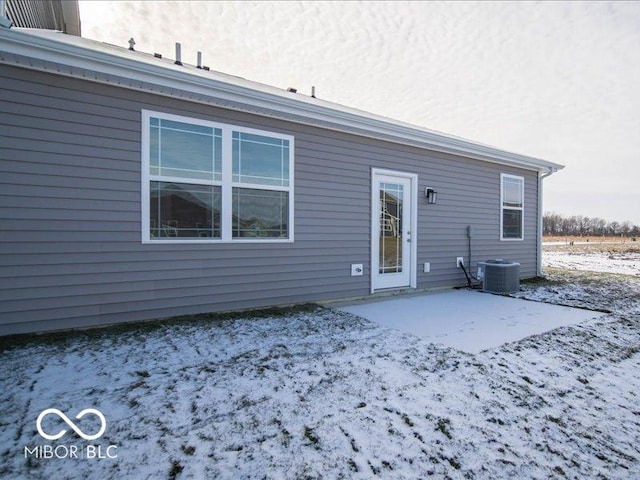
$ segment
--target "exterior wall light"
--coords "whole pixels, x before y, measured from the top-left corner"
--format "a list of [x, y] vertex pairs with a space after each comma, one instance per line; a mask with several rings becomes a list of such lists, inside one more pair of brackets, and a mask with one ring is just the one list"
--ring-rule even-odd
[[437, 200], [437, 192], [432, 188], [428, 187], [426, 188], [425, 189], [425, 196], [427, 199], [428, 204], [436, 204]]

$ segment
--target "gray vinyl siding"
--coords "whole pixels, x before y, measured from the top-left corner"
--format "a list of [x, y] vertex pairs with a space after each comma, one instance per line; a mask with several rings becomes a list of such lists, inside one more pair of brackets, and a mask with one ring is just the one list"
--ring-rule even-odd
[[[492, 258], [509, 258], [521, 262], [523, 278], [536, 275], [537, 173], [325, 129], [24, 69], [0, 65], [0, 334], [89, 326], [190, 314], [364, 296], [370, 294], [371, 206], [371, 167], [415, 173], [419, 176], [418, 211], [417, 285], [420, 289], [462, 285], [465, 277], [455, 266], [455, 256], [468, 256], [466, 225], [473, 225], [472, 262]], [[142, 108], [292, 135], [295, 139], [295, 243], [245, 244], [141, 244], [141, 112]], [[517, 174], [525, 178], [524, 241], [500, 242], [500, 173]], [[438, 191], [438, 204], [428, 206], [422, 193], [427, 185]], [[350, 277], [351, 263], [364, 263], [364, 276]], [[422, 263], [431, 262], [431, 273], [423, 273]]]

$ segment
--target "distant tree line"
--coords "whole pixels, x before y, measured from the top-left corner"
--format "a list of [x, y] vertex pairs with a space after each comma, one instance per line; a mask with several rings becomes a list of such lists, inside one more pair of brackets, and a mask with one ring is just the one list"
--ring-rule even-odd
[[601, 218], [589, 217], [579, 215], [569, 216], [562, 215], [551, 212], [548, 212], [543, 215], [543, 234], [550, 236], [628, 236], [637, 237], [640, 233], [640, 227], [629, 221], [622, 222], [612, 221], [609, 222]]

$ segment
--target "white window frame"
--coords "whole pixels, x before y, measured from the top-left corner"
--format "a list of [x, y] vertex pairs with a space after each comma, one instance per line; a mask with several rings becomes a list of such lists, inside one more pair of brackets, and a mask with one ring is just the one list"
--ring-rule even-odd
[[[294, 243], [294, 137], [286, 134], [243, 127], [149, 110], [141, 110], [142, 119], [141, 204], [141, 243], [146, 244], [181, 244], [244, 243]], [[222, 181], [216, 181], [164, 176], [151, 176], [150, 171], [150, 121], [151, 117], [214, 128], [222, 130]], [[180, 238], [173, 240], [150, 237], [150, 181], [165, 181], [198, 185], [221, 186], [221, 209], [220, 216], [221, 238]], [[233, 153], [232, 132], [238, 132], [271, 137], [289, 141], [289, 186], [276, 186], [232, 182]], [[288, 192], [288, 238], [233, 238], [232, 211], [233, 187], [270, 191]]]
[[[520, 241], [524, 240], [524, 209], [525, 205], [524, 198], [524, 177], [510, 174], [501, 173], [500, 178], [500, 241]], [[504, 210], [517, 210], [521, 211], [521, 236], [518, 238], [505, 238], [504, 235], [503, 223], [504, 217]], [[508, 178], [520, 181], [521, 187], [521, 194], [522, 202], [521, 207], [504, 207], [504, 179]]]

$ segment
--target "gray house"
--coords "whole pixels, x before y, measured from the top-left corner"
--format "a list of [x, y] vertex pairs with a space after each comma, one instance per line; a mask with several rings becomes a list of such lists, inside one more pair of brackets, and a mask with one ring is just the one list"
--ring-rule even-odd
[[91, 326], [180, 315], [366, 296], [388, 291], [452, 287], [467, 283], [455, 259], [461, 256], [474, 272], [476, 261], [504, 257], [520, 262], [522, 277], [535, 277], [540, 271], [542, 178], [563, 167], [554, 163], [509, 152], [302, 95], [147, 54], [50, 31], [0, 28], [0, 296], [0, 335]]

